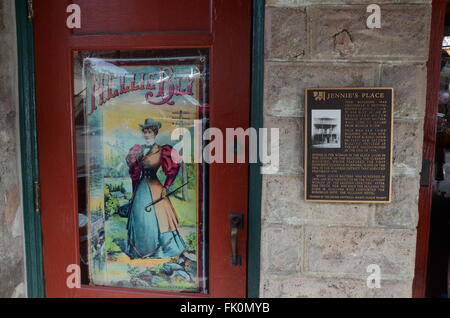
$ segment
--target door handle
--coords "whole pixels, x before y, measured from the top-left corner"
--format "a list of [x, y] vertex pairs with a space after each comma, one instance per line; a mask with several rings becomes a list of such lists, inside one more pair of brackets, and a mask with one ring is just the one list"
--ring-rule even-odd
[[237, 249], [238, 229], [243, 229], [243, 214], [231, 214], [230, 217], [231, 239], [232, 254], [231, 259], [231, 265], [234, 266], [238, 266], [242, 265], [242, 259], [240, 255], [237, 255]]

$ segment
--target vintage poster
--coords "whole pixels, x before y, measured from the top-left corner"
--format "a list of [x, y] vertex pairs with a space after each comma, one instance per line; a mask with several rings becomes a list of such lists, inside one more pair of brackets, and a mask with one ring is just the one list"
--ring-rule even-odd
[[204, 108], [207, 96], [207, 57], [203, 55], [198, 56], [152, 57], [130, 57], [124, 58], [92, 56], [79, 52], [75, 59], [80, 71], [75, 70], [75, 88], [82, 92], [78, 95], [79, 113], [77, 119], [77, 138], [80, 214], [80, 239], [81, 261], [86, 266], [84, 282], [92, 285], [188, 292], [206, 292], [205, 240], [203, 228], [206, 212], [202, 202], [205, 195], [203, 184], [207, 182], [202, 165], [181, 160], [182, 150], [178, 146], [181, 140], [171, 137], [174, 128], [185, 128], [193, 133], [194, 120], [205, 120]]
[[305, 119], [305, 201], [331, 202], [386, 203], [391, 202], [393, 117], [393, 88], [332, 88], [328, 89], [316, 88], [306, 90]]

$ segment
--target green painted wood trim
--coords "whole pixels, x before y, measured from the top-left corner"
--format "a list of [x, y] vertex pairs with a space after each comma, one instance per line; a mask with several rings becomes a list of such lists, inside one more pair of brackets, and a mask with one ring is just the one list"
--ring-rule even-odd
[[[259, 162], [258, 164], [250, 164], [250, 171], [249, 180], [250, 184], [249, 191], [249, 225], [248, 248], [248, 259], [247, 294], [249, 298], [259, 298], [260, 277], [261, 213], [261, 205], [262, 183], [261, 166]], [[264, 40], [265, 0], [253, 0], [253, 16], [252, 57], [252, 76], [251, 127], [258, 129], [263, 127], [263, 98], [264, 76]]]
[[25, 241], [27, 287], [29, 298], [41, 298], [45, 296], [44, 287], [43, 262], [42, 255], [42, 236], [40, 215], [35, 212], [34, 181], [39, 179], [38, 172], [38, 158], [36, 134], [35, 105], [35, 80], [34, 57], [34, 42], [33, 23], [28, 19], [27, 0], [16, 0], [17, 41], [18, 49], [18, 76], [19, 106], [22, 182]]

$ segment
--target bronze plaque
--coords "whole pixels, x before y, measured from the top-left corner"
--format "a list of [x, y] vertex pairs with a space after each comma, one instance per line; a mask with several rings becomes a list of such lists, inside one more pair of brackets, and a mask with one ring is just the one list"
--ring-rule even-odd
[[391, 199], [393, 136], [393, 88], [316, 88], [306, 89], [305, 118], [305, 201], [375, 203], [389, 203]]

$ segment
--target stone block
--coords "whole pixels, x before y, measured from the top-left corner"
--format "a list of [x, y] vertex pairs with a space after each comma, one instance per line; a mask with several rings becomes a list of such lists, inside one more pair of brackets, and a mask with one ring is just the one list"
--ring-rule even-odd
[[283, 6], [288, 7], [309, 5], [326, 4], [360, 4], [368, 5], [373, 3], [380, 4], [386, 4], [384, 3], [392, 4], [393, 2], [397, 3], [414, 4], [424, 4], [431, 3], [431, 0], [377, 0], [376, 2], [373, 0], [320, 0], [322, 1], [314, 0], [266, 0], [266, 6]]
[[6, 226], [11, 227], [16, 217], [16, 214], [20, 204], [20, 196], [18, 186], [17, 184], [12, 184], [8, 189], [6, 193], [4, 198], [5, 200], [5, 206]]
[[22, 248], [22, 240], [17, 240], [17, 243], [11, 243], [12, 247], [1, 246], [1, 244], [5, 244], [8, 242], [0, 242], [0, 250], [2, 250], [2, 256], [0, 259], [0, 279], [1, 283], [0, 287], [0, 298], [9, 298], [12, 296], [17, 285], [24, 281], [24, 269], [23, 256], [17, 257], [18, 252], [11, 251], [11, 248], [15, 248], [19, 249]]
[[367, 292], [365, 298], [412, 298], [412, 288], [413, 284], [412, 279], [410, 280], [401, 281], [381, 280], [381, 288], [367, 288]]
[[281, 280], [280, 286], [280, 297], [297, 298], [302, 298], [306, 297], [313, 298], [400, 298], [411, 297], [411, 281], [381, 281], [381, 288], [368, 288], [365, 280], [338, 278], [323, 278], [301, 277]]
[[298, 117], [304, 116], [304, 92], [305, 88], [311, 88], [320, 87], [324, 88], [341, 87], [356, 87], [375, 86], [378, 72], [376, 64], [362, 63], [315, 63], [267, 62], [265, 74], [265, 93], [264, 108], [267, 114], [283, 117], [289, 116]]
[[418, 218], [418, 204], [420, 176], [414, 176], [394, 175], [392, 183], [392, 203], [388, 204], [380, 204], [376, 206], [375, 215], [375, 224], [378, 226], [382, 226], [396, 228], [405, 228], [416, 229]]
[[303, 239], [303, 228], [299, 226], [289, 226], [285, 225], [281, 226], [271, 226], [273, 225], [263, 228], [262, 237], [262, 252], [261, 263], [263, 270], [267, 272], [286, 273], [298, 272], [302, 269]]
[[367, 204], [332, 203], [307, 202], [303, 200], [304, 196], [304, 181], [301, 185], [302, 200], [300, 208], [308, 213], [308, 222], [312, 224], [320, 224], [330, 226], [335, 225], [368, 226], [370, 216], [374, 208], [373, 205]]
[[304, 199], [304, 176], [303, 175], [265, 175], [263, 181], [263, 220], [270, 223], [277, 223], [297, 225], [304, 224], [317, 224], [330, 226], [335, 225], [341, 225], [364, 226], [368, 225], [369, 219], [373, 212], [374, 206], [369, 204], [326, 203], [306, 202]]
[[366, 22], [369, 15], [366, 11], [367, 5], [337, 6], [329, 5], [325, 6], [317, 5], [308, 8], [308, 19], [311, 31], [311, 51], [312, 57], [321, 58], [341, 58], [345, 59], [356, 58], [392, 59], [397, 58], [403, 59], [410, 58], [426, 61], [428, 55], [431, 6], [429, 4], [419, 5], [395, 4], [382, 4], [381, 9], [381, 29], [368, 29]]
[[367, 267], [373, 263], [381, 267], [381, 275], [394, 275], [404, 277], [412, 278], [414, 273], [415, 257], [416, 233], [413, 231], [396, 231], [378, 230], [365, 228], [313, 227], [306, 227], [305, 245], [307, 258], [307, 271], [328, 273], [355, 274], [367, 277]]
[[330, 226], [338, 225], [361, 226], [365, 226], [368, 224], [372, 209], [373, 209], [373, 205], [367, 204], [329, 203], [303, 202], [303, 209], [306, 209], [309, 213], [309, 222], [313, 224], [320, 224]]
[[[279, 128], [279, 172], [287, 172], [297, 174], [303, 172], [304, 142], [304, 120], [300, 118], [279, 118], [268, 116], [266, 116], [264, 122], [264, 127], [269, 128]], [[271, 142], [271, 137], [269, 139]]]
[[298, 175], [289, 175], [285, 176], [277, 175], [264, 175], [263, 180], [263, 201], [262, 216], [265, 221], [274, 223], [295, 224], [299, 224], [308, 217], [308, 211], [304, 209], [303, 198], [304, 194], [302, 188], [303, 179]]
[[380, 86], [385, 87], [394, 87], [394, 116], [398, 118], [399, 117], [415, 119], [422, 119], [424, 115], [426, 103], [426, 89], [427, 85], [426, 80], [427, 73], [425, 64], [415, 65], [417, 64], [383, 64], [381, 72]]
[[[358, 288], [358, 284], [353, 281], [333, 279], [332, 280], [311, 278], [307, 277], [300, 277], [302, 278], [291, 279], [282, 281], [281, 290], [282, 297], [295, 298], [348, 298], [354, 298], [362, 295], [363, 293], [362, 288]], [[364, 285], [361, 281], [359, 285]]]
[[394, 168], [405, 169], [414, 169], [417, 173], [421, 171], [422, 159], [423, 133], [423, 121], [398, 120], [394, 122], [394, 145], [393, 160]]
[[279, 276], [262, 273], [261, 272], [260, 285], [260, 295], [258, 295], [262, 298], [279, 298], [281, 294], [281, 288]]
[[266, 11], [266, 15], [265, 54], [266, 58], [273, 59], [296, 60], [304, 57], [306, 53], [307, 45], [306, 12], [305, 8], [287, 8], [269, 7]]
[[288, 6], [286, 7], [292, 6], [296, 6], [301, 5], [308, 4], [308, 1], [302, 0], [266, 0], [266, 6]]

